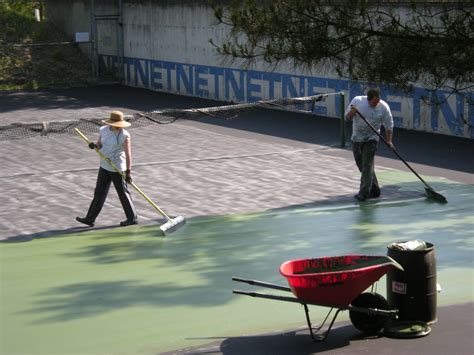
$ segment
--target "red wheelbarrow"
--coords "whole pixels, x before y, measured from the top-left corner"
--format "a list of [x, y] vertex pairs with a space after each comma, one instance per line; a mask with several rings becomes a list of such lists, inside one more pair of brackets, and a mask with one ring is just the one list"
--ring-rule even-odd
[[[254, 297], [302, 304], [304, 308], [308, 327], [313, 340], [324, 340], [328, 335], [340, 311], [349, 310], [350, 320], [355, 327], [366, 334], [374, 334], [381, 330], [390, 319], [396, 319], [398, 314], [397, 309], [391, 309], [386, 299], [381, 295], [374, 292], [364, 292], [384, 275], [393, 267], [403, 270], [402, 266], [388, 256], [351, 255], [294, 260], [283, 263], [280, 268], [280, 273], [287, 279], [289, 287], [264, 282], [233, 277], [231, 280], [282, 291], [292, 292], [296, 298], [292, 297], [238, 290], [233, 290], [233, 293]], [[308, 305], [322, 306], [331, 308], [323, 322], [315, 331], [320, 331], [328, 319], [333, 309], [337, 309], [326, 331], [315, 336], [309, 315]]]

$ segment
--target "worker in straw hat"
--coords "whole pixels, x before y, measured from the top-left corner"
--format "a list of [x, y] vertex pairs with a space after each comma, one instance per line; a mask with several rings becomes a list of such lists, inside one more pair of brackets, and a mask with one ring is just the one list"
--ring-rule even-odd
[[112, 111], [108, 120], [101, 121], [106, 125], [100, 128], [100, 134], [97, 143], [90, 143], [89, 148], [93, 149], [98, 148], [107, 157], [111, 160], [114, 165], [124, 173], [125, 179], [117, 172], [113, 168], [106, 160], [101, 159], [94, 195], [87, 214], [84, 218], [76, 217], [77, 221], [92, 227], [104, 204], [107, 197], [111, 182], [113, 182], [127, 219], [120, 223], [121, 226], [125, 226], [137, 224], [137, 215], [127, 184], [132, 182], [131, 173], [131, 166], [132, 162], [130, 133], [125, 128], [131, 125], [129, 122], [125, 121], [123, 113], [119, 111]]

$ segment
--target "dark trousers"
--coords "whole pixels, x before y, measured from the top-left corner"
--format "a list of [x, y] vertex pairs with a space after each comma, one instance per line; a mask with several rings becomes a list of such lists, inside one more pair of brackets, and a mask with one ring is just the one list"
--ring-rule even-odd
[[109, 171], [103, 168], [99, 168], [96, 186], [93, 199], [90, 206], [86, 217], [89, 221], [94, 222], [101, 210], [106, 200], [111, 183], [113, 182], [126, 216], [127, 220], [136, 220], [137, 218], [136, 211], [126, 182], [119, 173]]
[[364, 142], [353, 142], [353, 155], [358, 168], [361, 173], [361, 176], [359, 193], [366, 198], [380, 195], [380, 189], [374, 169], [374, 159], [378, 141], [372, 140]]

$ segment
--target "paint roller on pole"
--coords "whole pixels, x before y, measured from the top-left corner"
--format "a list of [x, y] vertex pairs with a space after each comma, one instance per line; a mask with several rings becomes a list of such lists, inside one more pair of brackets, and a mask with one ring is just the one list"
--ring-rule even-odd
[[[185, 224], [185, 220], [183, 216], [178, 216], [174, 218], [169, 217], [166, 213], [149, 198], [135, 183], [131, 182], [129, 184], [151, 205], [164, 217], [167, 219], [167, 222], [160, 226], [160, 229], [165, 235], [173, 232]], [[115, 171], [121, 175], [124, 180], [125, 178], [123, 172], [119, 170], [107, 156], [105, 156], [96, 146], [95, 150], [100, 156], [103, 159], [109, 163]], [[92, 143], [79, 129], [75, 128], [75, 132], [88, 144]]]

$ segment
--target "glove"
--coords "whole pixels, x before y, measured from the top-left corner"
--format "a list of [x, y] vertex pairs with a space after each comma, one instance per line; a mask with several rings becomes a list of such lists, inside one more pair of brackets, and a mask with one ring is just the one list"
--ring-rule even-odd
[[132, 183], [131, 171], [130, 170], [126, 170], [125, 173], [125, 181], [128, 183]]
[[88, 146], [90, 149], [94, 149], [98, 147], [97, 146], [95, 143], [92, 142], [88, 144]]

